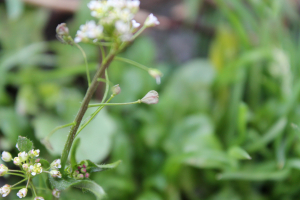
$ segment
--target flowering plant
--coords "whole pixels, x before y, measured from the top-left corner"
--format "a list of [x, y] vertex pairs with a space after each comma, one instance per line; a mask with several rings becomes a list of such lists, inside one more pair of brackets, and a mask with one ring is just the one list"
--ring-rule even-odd
[[[142, 27], [134, 19], [135, 14], [139, 11], [140, 0], [108, 0], [106, 1], [92, 1], [88, 3], [88, 7], [91, 11], [91, 15], [96, 19], [88, 22], [84, 25], [81, 25], [74, 39], [69, 35], [69, 30], [65, 23], [59, 24], [56, 30], [58, 39], [63, 43], [75, 46], [81, 51], [85, 59], [87, 80], [89, 86], [78, 113], [73, 122], [56, 128], [42, 141], [47, 148], [52, 148], [48, 140], [54, 132], [59, 129], [70, 126], [71, 128], [60, 159], [56, 159], [50, 163], [47, 160], [39, 158], [40, 150], [34, 149], [33, 142], [24, 137], [19, 137], [16, 147], [19, 151], [18, 156], [13, 158], [9, 152], [2, 152], [2, 160], [6, 162], [14, 161], [12, 162], [21, 169], [13, 171], [1, 163], [0, 168], [0, 176], [9, 175], [14, 175], [22, 177], [22, 180], [13, 185], [6, 184], [0, 188], [0, 194], [5, 197], [20, 184], [27, 181], [26, 185], [20, 189], [17, 195], [20, 198], [26, 197], [29, 188], [36, 200], [45, 198], [38, 195], [37, 189], [32, 180], [34, 177], [44, 173], [48, 174], [48, 183], [54, 197], [59, 198], [60, 192], [72, 186], [93, 192], [99, 200], [106, 195], [102, 188], [94, 182], [89, 179], [91, 173], [99, 172], [108, 169], [116, 167], [120, 161], [111, 164], [103, 165], [98, 165], [89, 160], [84, 160], [78, 163], [75, 157], [80, 140], [75, 140], [76, 136], [84, 129], [105, 106], [124, 105], [143, 103], [148, 104], [154, 104], [158, 103], [158, 93], [152, 90], [141, 99], [136, 101], [123, 103], [109, 103], [113, 98], [121, 92], [119, 85], [112, 87], [111, 96], [107, 99], [110, 87], [107, 69], [111, 62], [115, 59], [134, 65], [146, 71], [160, 83], [161, 72], [156, 69], [152, 69], [130, 60], [116, 56], [133, 42], [146, 28], [155, 26], [160, 23], [153, 14], [150, 14]], [[102, 56], [101, 64], [98, 68], [93, 78], [91, 79], [86, 57], [85, 53], [79, 44], [80, 42], [96, 45], [101, 48]], [[105, 74], [106, 89], [101, 103], [97, 104], [90, 104], [90, 100], [98, 85], [101, 78]], [[82, 122], [85, 113], [89, 107], [97, 107], [97, 110], [86, 120]], [[70, 153], [70, 163], [67, 162]]]

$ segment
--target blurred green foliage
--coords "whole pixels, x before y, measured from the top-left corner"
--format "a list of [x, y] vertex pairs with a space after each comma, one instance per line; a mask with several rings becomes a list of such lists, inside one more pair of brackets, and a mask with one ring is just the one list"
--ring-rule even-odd
[[[97, 163], [123, 161], [116, 169], [95, 175], [91, 177], [104, 188], [110, 199], [164, 200], [195, 199], [222, 200], [255, 199], [259, 200], [280, 199], [288, 200], [297, 199], [300, 194], [300, 162], [299, 121], [300, 117], [299, 96], [300, 92], [299, 15], [291, 1], [277, 0], [246, 0], [216, 0], [214, 10], [204, 14], [213, 17], [205, 23], [211, 24], [216, 30], [216, 35], [211, 43], [207, 58], [198, 58], [178, 66], [168, 63], [155, 63], [156, 47], [152, 39], [146, 36], [137, 40], [122, 56], [151, 67], [156, 67], [165, 74], [159, 87], [148, 74], [128, 64], [113, 62], [109, 69], [110, 80], [122, 87], [122, 93], [115, 98], [113, 102], [126, 102], [138, 100], [150, 90], [154, 89], [160, 92], [160, 103], [152, 106], [140, 105], [132, 105], [121, 107], [111, 107], [105, 110], [80, 134], [81, 142], [77, 156], [77, 160], [89, 159]], [[77, 85], [78, 77], [84, 77], [85, 70], [83, 58], [78, 50], [55, 41], [43, 42], [42, 31], [49, 14], [46, 10], [27, 8], [22, 15], [20, 9], [8, 15], [3, 5], [0, 9], [0, 134], [0, 149], [12, 151], [19, 135], [26, 136], [35, 142], [36, 147], [41, 149], [44, 157], [59, 157], [67, 136], [68, 128], [62, 129], [54, 134], [50, 141], [54, 149], [48, 152], [39, 141], [57, 126], [72, 122], [82, 99], [86, 85]], [[75, 32], [81, 23], [87, 20], [86, 9], [83, 5], [70, 23], [71, 32]], [[92, 71], [96, 68], [100, 50], [91, 46], [83, 45], [88, 57]], [[70, 192], [62, 192], [62, 199], [94, 198], [74, 191]], [[189, 9], [196, 8], [202, 1], [186, 1]], [[193, 10], [188, 20], [194, 20], [198, 10]], [[8, 182], [14, 182], [9, 177]]]

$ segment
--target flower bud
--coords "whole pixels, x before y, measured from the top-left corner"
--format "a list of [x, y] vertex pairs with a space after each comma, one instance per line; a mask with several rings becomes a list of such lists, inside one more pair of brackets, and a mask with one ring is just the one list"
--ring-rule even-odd
[[163, 76], [162, 72], [159, 71], [159, 70], [152, 68], [151, 67], [148, 71], [148, 72], [152, 77], [156, 79], [156, 83], [159, 84], [161, 83], [161, 77]]
[[29, 164], [26, 163], [22, 165], [23, 170], [27, 172], [29, 168]]
[[50, 173], [51, 176], [55, 178], [61, 178], [62, 176], [60, 172], [61, 171], [55, 170], [51, 170]]
[[121, 87], [120, 89], [119, 84], [118, 84], [114, 86], [113, 85], [112, 92], [113, 97], [114, 96], [118, 95], [121, 91]]
[[42, 197], [38, 197], [38, 196], [33, 199], [35, 200], [44, 200], [44, 198]]
[[13, 163], [18, 166], [22, 164], [22, 163], [19, 157], [16, 157], [13, 159]]
[[147, 18], [144, 24], [146, 27], [153, 27], [160, 24], [160, 23], [157, 18], [158, 17], [156, 17], [151, 13]]
[[85, 178], [89, 178], [90, 174], [88, 173], [86, 173], [85, 176]]
[[66, 27], [66, 23], [62, 23], [58, 25], [56, 29], [56, 31], [57, 35], [62, 36], [68, 36], [69, 34], [69, 30], [67, 26]]
[[28, 192], [27, 188], [23, 188], [19, 190], [17, 194], [18, 197], [21, 198], [25, 197], [27, 194], [27, 190]]
[[12, 157], [10, 153], [5, 151], [4, 152], [3, 150], [1, 159], [6, 162], [8, 162], [12, 160]]
[[141, 100], [142, 103], [149, 104], [157, 104], [159, 100], [159, 98], [158, 100], [159, 96], [157, 92], [153, 90], [152, 90], [148, 92]]
[[61, 168], [61, 160], [59, 159], [57, 159], [53, 161], [50, 166], [52, 170], [53, 169], [57, 169]]
[[28, 160], [28, 155], [24, 150], [22, 153], [21, 151], [18, 155], [19, 158], [21, 162], [24, 162]]
[[36, 163], [40, 162], [40, 159], [36, 159], [35, 161]]
[[10, 193], [11, 189], [11, 186], [7, 184], [6, 184], [0, 188], [0, 194], [3, 196], [1, 197], [5, 197]]
[[86, 168], [83, 168], [79, 171], [81, 171], [81, 173], [86, 173]]
[[0, 176], [4, 176], [8, 171], [8, 169], [5, 165], [1, 164], [0, 167]]
[[55, 198], [59, 198], [60, 196], [60, 191], [57, 189], [53, 189], [52, 194]]
[[84, 178], [84, 175], [83, 174], [79, 174], [76, 176], [77, 177], [75, 178], [80, 180]]
[[34, 151], [33, 149], [29, 151], [28, 154], [31, 158], [38, 157], [40, 153], [40, 150], [39, 149], [35, 150]]

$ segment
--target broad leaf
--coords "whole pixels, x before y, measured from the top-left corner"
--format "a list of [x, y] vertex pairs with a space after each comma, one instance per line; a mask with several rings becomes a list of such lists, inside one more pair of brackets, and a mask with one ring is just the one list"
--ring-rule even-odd
[[18, 139], [17, 143], [19, 151], [23, 152], [23, 151], [27, 152], [31, 150], [32, 148], [33, 150], [33, 145], [32, 141], [31, 141], [25, 137], [19, 136]]
[[74, 187], [79, 188], [85, 190], [87, 190], [91, 192], [95, 195], [98, 200], [105, 198], [106, 195], [102, 187], [100, 186], [96, 183], [90, 180], [83, 180], [81, 181], [80, 181], [74, 184], [71, 185]]

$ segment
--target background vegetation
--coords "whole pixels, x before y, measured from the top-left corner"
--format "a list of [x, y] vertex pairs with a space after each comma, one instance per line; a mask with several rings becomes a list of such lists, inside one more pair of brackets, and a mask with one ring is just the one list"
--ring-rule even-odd
[[[91, 177], [105, 189], [110, 199], [161, 200], [165, 199], [176, 200], [182, 199], [233, 200], [245, 199], [268, 200], [288, 200], [297, 199], [300, 194], [300, 139], [298, 126], [300, 117], [299, 96], [300, 92], [299, 5], [298, 1], [286, 0], [222, 0], [206, 1], [187, 0], [185, 1], [156, 1], [156, 9], [142, 0], [142, 8], [163, 15], [172, 21], [171, 25], [160, 30], [152, 30], [136, 41], [121, 55], [148, 66], [160, 69], [164, 74], [161, 85], [156, 85], [155, 81], [145, 72], [133, 66], [116, 61], [110, 66], [109, 73], [112, 82], [121, 86], [123, 92], [114, 99], [115, 102], [127, 102], [139, 99], [150, 90], [155, 89], [160, 93], [160, 103], [154, 106], [134, 105], [107, 108], [82, 132], [78, 160], [87, 159], [100, 163], [106, 163], [122, 160], [122, 164], [115, 169]], [[68, 128], [58, 131], [51, 137], [52, 151], [47, 150], [40, 142], [54, 127], [71, 122], [78, 109], [86, 88], [84, 61], [79, 50], [52, 40], [55, 30], [48, 30], [55, 14], [48, 9], [29, 6], [15, 0], [9, 0], [0, 4], [0, 150], [13, 151], [19, 134], [30, 138], [41, 151], [43, 157], [59, 158], [60, 154], [67, 136]], [[88, 19], [89, 12], [84, 1], [77, 12], [67, 21], [73, 36], [81, 24]], [[88, 45], [82, 45], [88, 56], [90, 70], [94, 70], [99, 60], [99, 49]], [[71, 192], [62, 192], [62, 199], [94, 199], [92, 195], [75, 190]], [[170, 14], [175, 2], [182, 3], [185, 15], [180, 19], [173, 19]], [[1, 184], [15, 182], [11, 177], [0, 177]], [[100, 101], [103, 89], [100, 85], [94, 101]], [[13, 200], [16, 195], [9, 195]]]

